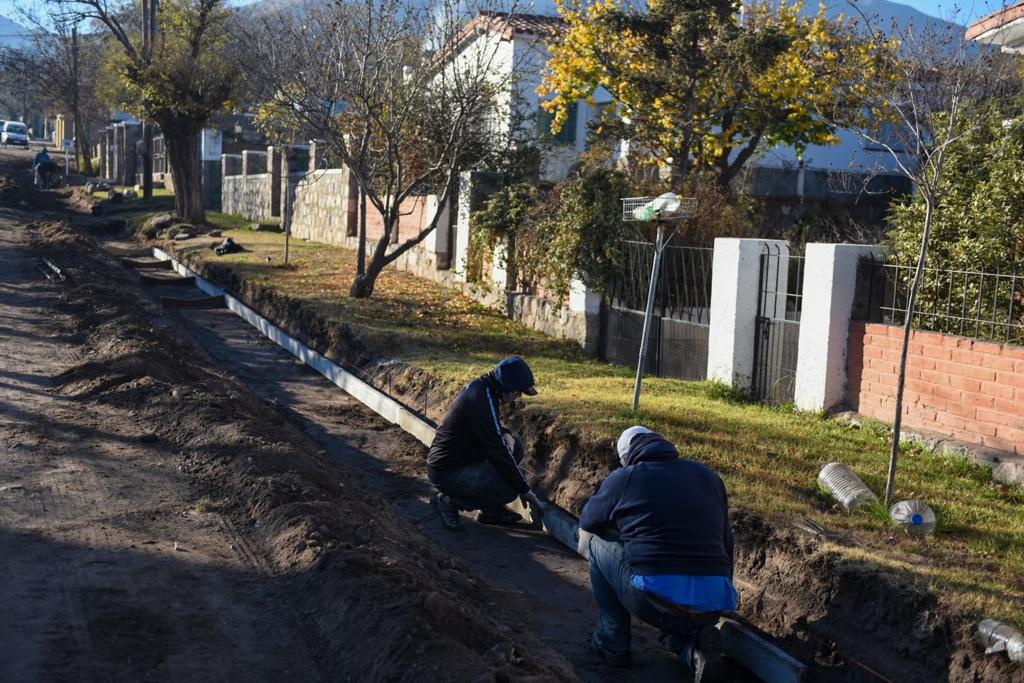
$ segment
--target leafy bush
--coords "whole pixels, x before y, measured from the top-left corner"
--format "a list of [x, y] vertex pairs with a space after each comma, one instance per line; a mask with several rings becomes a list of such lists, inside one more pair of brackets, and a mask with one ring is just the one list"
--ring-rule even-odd
[[596, 169], [549, 189], [523, 182], [510, 185], [490, 197], [484, 207], [473, 215], [472, 249], [491, 254], [498, 244], [509, 244], [501, 256], [509, 276], [508, 288], [534, 292], [540, 286], [561, 302], [568, 296], [572, 279], [578, 278], [590, 287], [600, 291], [618, 267], [619, 243], [628, 233], [621, 219], [621, 198], [630, 194], [629, 184], [622, 173], [607, 169]]
[[[929, 260], [937, 267], [977, 270], [1020, 269], [1024, 262], [1024, 117], [1005, 121], [998, 111], [993, 108], [979, 114], [985, 121], [978, 126], [974, 117], [965, 117], [965, 134], [947, 150], [947, 166], [940, 185], [941, 200], [934, 217]], [[920, 195], [913, 195], [893, 209], [890, 239], [894, 254], [900, 263], [909, 265], [916, 262], [924, 221], [925, 205]]]
[[[963, 136], [948, 148], [929, 248], [928, 268], [941, 270], [926, 273], [918, 298], [916, 326], [939, 331], [968, 334], [1000, 341], [1019, 337], [1024, 321], [1024, 263], [1024, 118], [1005, 119], [997, 104], [990, 104], [973, 116], [963, 118]], [[894, 258], [899, 264], [910, 266], [916, 264], [924, 225], [925, 205], [920, 195], [913, 195], [895, 207], [891, 219], [894, 227], [889, 236]], [[988, 322], [960, 327], [959, 316]], [[899, 276], [906, 281], [912, 277], [912, 270], [908, 268]], [[897, 287], [906, 291], [910, 282], [897, 282]], [[1017, 279], [1004, 275], [1018, 273]]]

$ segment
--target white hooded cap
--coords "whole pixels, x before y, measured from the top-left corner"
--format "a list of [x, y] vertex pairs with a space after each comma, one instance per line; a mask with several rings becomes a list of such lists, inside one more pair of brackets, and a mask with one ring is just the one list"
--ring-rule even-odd
[[618, 439], [616, 446], [617, 452], [621, 463], [624, 463], [629, 453], [629, 447], [631, 442], [634, 437], [640, 434], [653, 433], [650, 429], [639, 425], [628, 428], [623, 431]]

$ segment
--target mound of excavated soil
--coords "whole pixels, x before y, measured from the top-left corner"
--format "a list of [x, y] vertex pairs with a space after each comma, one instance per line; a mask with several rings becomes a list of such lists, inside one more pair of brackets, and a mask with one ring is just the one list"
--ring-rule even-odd
[[[733, 523], [737, 541], [736, 575], [743, 595], [742, 614], [785, 643], [792, 652], [811, 664], [811, 680], [848, 681], [889, 679], [903, 681], [1024, 681], [1024, 672], [1003, 657], [986, 657], [972, 640], [973, 621], [944, 609], [916, 577], [845, 559], [815, 542], [775, 529], [747, 510], [734, 510]], [[297, 338], [339, 362], [437, 422], [460, 387], [441, 382], [423, 370], [388, 358], [377, 350], [395, 348], [394, 341], [344, 325], [332, 325], [310, 309], [260, 285], [240, 277], [225, 264], [193, 264], [203, 275], [220, 283]], [[523, 466], [531, 472], [535, 487], [560, 506], [575, 514], [617, 463], [608, 448], [561, 418], [532, 409], [514, 413], [508, 423], [525, 437], [530, 448]]]
[[194, 479], [199, 493], [214, 501], [225, 501], [223, 514], [230, 519], [243, 542], [258, 548], [270, 568], [290, 580], [289, 601], [281, 612], [301, 615], [304, 625], [322, 645], [323, 666], [338, 680], [558, 680], [574, 678], [568, 663], [514, 622], [489, 610], [486, 592], [459, 562], [440, 552], [383, 500], [363, 492], [357, 482], [319, 455], [315, 446], [270, 405], [252, 396], [210, 366], [203, 352], [150, 322], [155, 306], [96, 245], [61, 223], [34, 226], [35, 249], [52, 255], [72, 276], [64, 300], [80, 323], [83, 360], [59, 377], [59, 391], [87, 406], [96, 400], [129, 408], [142, 439], [161, 444]]

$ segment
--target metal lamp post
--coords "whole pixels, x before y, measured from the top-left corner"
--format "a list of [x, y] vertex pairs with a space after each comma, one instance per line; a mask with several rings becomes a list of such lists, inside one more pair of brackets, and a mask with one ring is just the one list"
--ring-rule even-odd
[[666, 238], [665, 233], [665, 226], [692, 217], [697, 205], [697, 198], [680, 198], [671, 192], [655, 197], [623, 198], [623, 222], [656, 221], [657, 227], [655, 249], [646, 303], [632, 405], [634, 415], [638, 410], [644, 371], [649, 343], [656, 289], [664, 248], [675, 233], [676, 227]]

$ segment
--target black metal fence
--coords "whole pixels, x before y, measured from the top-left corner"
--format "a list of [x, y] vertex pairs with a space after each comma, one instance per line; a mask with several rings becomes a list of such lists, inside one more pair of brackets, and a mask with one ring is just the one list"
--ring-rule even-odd
[[[915, 308], [913, 328], [1003, 343], [1024, 344], [1024, 271], [992, 272], [938, 268], [925, 268]], [[862, 260], [859, 268], [854, 313], [855, 320], [901, 325], [906, 323], [909, 297], [916, 267], [895, 263], [888, 258], [868, 258]]]
[[802, 295], [804, 280], [804, 257], [791, 254], [777, 245], [766, 245], [760, 259], [758, 307], [755, 323], [755, 343], [751, 395], [757, 400], [780, 405], [794, 401], [795, 383], [798, 358], [800, 321], [802, 310]]
[[[664, 250], [655, 296], [655, 302], [645, 372], [652, 375], [685, 379], [705, 379], [708, 350], [713, 249], [705, 248], [667, 246]], [[622, 244], [623, 267], [619, 275], [607, 287], [603, 318], [601, 357], [607, 361], [635, 368], [638, 360], [648, 290], [655, 251], [654, 243], [625, 240]]]

